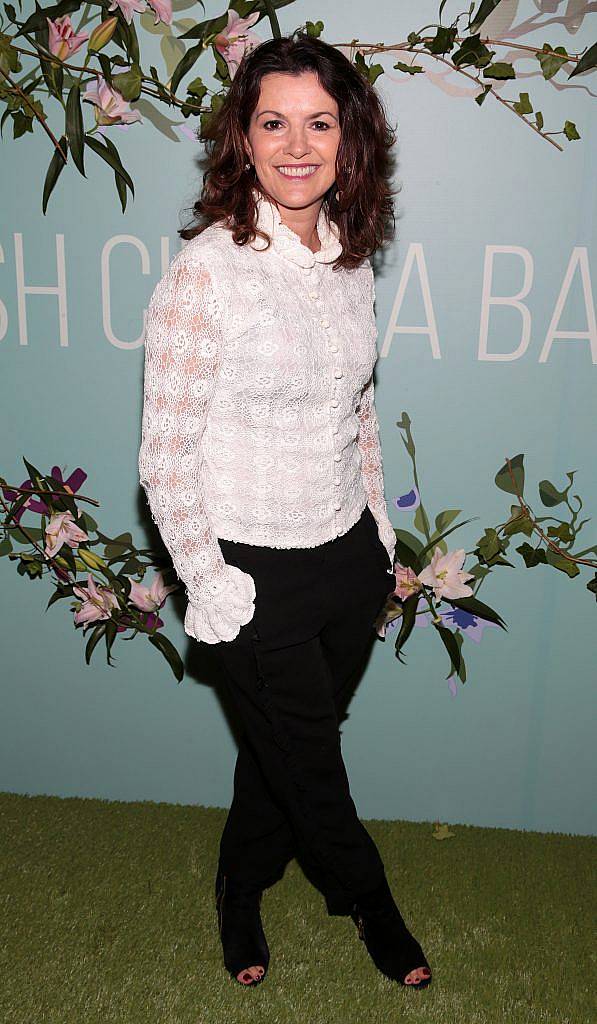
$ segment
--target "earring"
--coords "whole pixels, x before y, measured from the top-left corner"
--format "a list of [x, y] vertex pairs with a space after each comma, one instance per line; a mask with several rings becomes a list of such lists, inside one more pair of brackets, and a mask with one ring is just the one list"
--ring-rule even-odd
[[250, 162], [246, 162], [245, 165], [245, 169], [250, 169], [251, 165], [251, 163]]
[[338, 190], [336, 190], [335, 195], [336, 202], [337, 201], [341, 200], [340, 199], [341, 192]]

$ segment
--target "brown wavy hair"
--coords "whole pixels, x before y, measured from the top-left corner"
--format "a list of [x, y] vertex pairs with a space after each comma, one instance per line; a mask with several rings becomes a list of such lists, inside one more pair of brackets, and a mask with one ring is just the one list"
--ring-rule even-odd
[[[371, 255], [394, 233], [394, 205], [390, 183], [393, 161], [390, 151], [395, 141], [394, 130], [386, 119], [382, 103], [375, 88], [341, 51], [319, 39], [298, 31], [291, 35], [265, 41], [243, 56], [221, 105], [198, 131], [198, 140], [204, 144], [207, 164], [201, 194], [191, 209], [199, 222], [180, 229], [177, 233], [186, 241], [199, 234], [215, 221], [223, 218], [236, 244], [243, 245], [253, 241], [257, 234], [269, 244], [269, 236], [256, 228], [256, 207], [252, 193], [253, 188], [265, 196], [253, 165], [246, 169], [247, 155], [244, 143], [252, 114], [259, 100], [261, 78], [273, 72], [297, 75], [305, 71], [315, 72], [322, 87], [336, 100], [339, 109], [340, 137], [336, 161], [336, 180], [323, 196], [324, 215], [338, 225], [342, 252], [333, 264], [334, 268], [354, 268]], [[341, 192], [339, 201], [334, 197], [337, 189]]]

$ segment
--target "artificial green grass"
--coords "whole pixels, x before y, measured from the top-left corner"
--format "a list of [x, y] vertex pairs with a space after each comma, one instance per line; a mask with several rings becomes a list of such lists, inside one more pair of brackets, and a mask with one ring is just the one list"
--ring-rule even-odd
[[272, 955], [267, 978], [259, 987], [245, 989], [229, 976], [222, 964], [213, 894], [218, 845], [226, 810], [148, 802], [132, 803], [0, 793], [1, 940], [0, 1015], [3, 1024], [301, 1024], [390, 1024], [395, 1021], [434, 1024], [586, 1024], [597, 1019], [591, 909], [595, 883], [592, 867], [596, 841], [587, 837], [452, 825], [453, 838], [435, 840], [431, 823], [372, 821], [365, 823], [380, 848], [392, 889], [406, 921], [423, 946], [435, 975], [432, 985], [419, 993], [387, 980], [373, 966], [350, 918], [328, 916], [321, 894], [308, 882], [296, 861], [290, 863], [282, 880], [263, 894], [262, 916]]

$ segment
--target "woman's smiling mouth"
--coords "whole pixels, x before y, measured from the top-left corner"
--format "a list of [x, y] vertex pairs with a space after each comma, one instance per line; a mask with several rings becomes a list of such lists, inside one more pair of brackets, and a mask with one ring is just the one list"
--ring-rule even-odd
[[302, 179], [312, 176], [320, 165], [281, 165], [276, 168], [285, 178], [298, 178]]

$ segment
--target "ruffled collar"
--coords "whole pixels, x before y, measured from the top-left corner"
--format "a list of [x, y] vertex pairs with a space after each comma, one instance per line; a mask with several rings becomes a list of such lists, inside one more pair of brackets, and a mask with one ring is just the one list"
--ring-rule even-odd
[[[255, 189], [253, 189], [257, 210], [256, 223], [259, 228], [272, 238], [272, 246], [280, 255], [302, 267], [311, 268], [316, 263], [332, 263], [342, 252], [342, 245], [339, 239], [339, 230], [334, 221], [327, 223], [323, 203], [317, 221], [317, 233], [321, 243], [320, 251], [314, 253], [308, 246], [304, 245], [298, 235], [282, 222], [277, 205]], [[257, 250], [266, 249], [267, 243], [257, 236], [250, 245]]]

